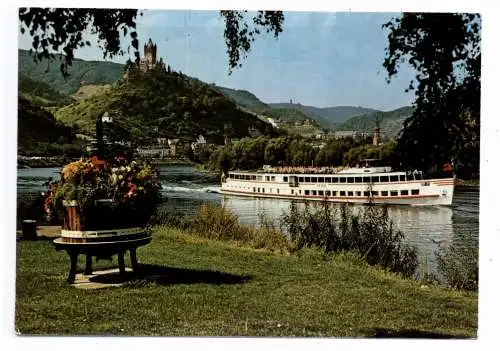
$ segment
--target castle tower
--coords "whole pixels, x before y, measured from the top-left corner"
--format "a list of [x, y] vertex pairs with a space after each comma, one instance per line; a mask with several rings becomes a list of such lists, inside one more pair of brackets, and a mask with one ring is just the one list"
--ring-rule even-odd
[[144, 46], [144, 57], [146, 60], [149, 66], [154, 66], [156, 62], [157, 48], [156, 44], [153, 44], [153, 43], [150, 37], [148, 41]]
[[380, 122], [378, 116], [376, 118], [374, 130], [373, 137], [373, 144], [374, 146], [378, 146], [380, 143]]

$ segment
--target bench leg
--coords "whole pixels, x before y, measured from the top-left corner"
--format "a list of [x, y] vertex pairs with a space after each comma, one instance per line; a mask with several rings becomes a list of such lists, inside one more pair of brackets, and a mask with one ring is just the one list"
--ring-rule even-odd
[[87, 275], [92, 275], [92, 256], [88, 254], [86, 256], [86, 264], [84, 274]]
[[118, 259], [119, 269], [120, 275], [124, 276], [126, 272], [125, 269], [124, 257], [124, 253], [125, 252], [121, 251], [119, 252], [118, 253]]
[[138, 272], [138, 266], [136, 254], [136, 248], [132, 248], [131, 247], [130, 252], [131, 263], [134, 274], [137, 274]]
[[70, 266], [70, 270], [69, 275], [67, 279], [67, 282], [71, 284], [74, 283], [76, 274], [77, 263], [78, 255], [79, 254], [72, 252], [67, 253], [69, 254], [71, 263]]

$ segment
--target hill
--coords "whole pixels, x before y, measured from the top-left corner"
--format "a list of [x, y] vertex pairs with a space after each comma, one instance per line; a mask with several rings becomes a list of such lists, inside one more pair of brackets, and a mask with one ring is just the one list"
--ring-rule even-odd
[[237, 90], [220, 86], [212, 85], [212, 86], [227, 97], [235, 101], [236, 104], [251, 110], [254, 112], [260, 112], [264, 110], [269, 108], [269, 106], [260, 100], [253, 94], [246, 90]]
[[193, 141], [202, 133], [211, 142], [222, 143], [225, 130], [229, 130], [232, 137], [240, 138], [249, 135], [249, 129], [255, 128], [261, 133], [274, 134], [271, 125], [262, 121], [253, 115], [243, 112], [236, 107], [235, 103], [208, 85], [175, 72], [170, 73], [160, 70], [144, 73], [133, 71], [128, 78], [123, 78], [110, 87], [72, 104], [59, 109], [55, 113], [56, 118], [70, 125], [76, 124], [84, 134], [93, 132], [96, 118], [106, 112], [113, 117], [116, 127], [125, 132], [122, 136], [124, 140], [132, 140], [139, 144], [156, 143], [156, 137], [177, 138], [187, 142]]
[[379, 118], [380, 122], [381, 136], [391, 138], [397, 135], [402, 128], [404, 121], [412, 114], [412, 107], [407, 106], [390, 111], [384, 112], [378, 112], [374, 114], [367, 114], [353, 117], [349, 119], [335, 129], [337, 131], [341, 131], [345, 130], [363, 132], [371, 133], [375, 125], [376, 118]]
[[79, 153], [79, 146], [71, 145], [75, 140], [75, 135], [72, 128], [64, 125], [57, 121], [52, 114], [44, 108], [39, 106], [23, 96], [19, 96], [18, 103], [18, 154], [23, 155], [41, 155], [45, 156], [60, 155], [64, 153]]
[[53, 89], [52, 87], [45, 83], [36, 81], [25, 75], [21, 73], [18, 76], [18, 91], [20, 95], [24, 98], [33, 102], [40, 106], [44, 106], [48, 107], [53, 106], [61, 106], [66, 105], [74, 101], [71, 98]]
[[274, 106], [274, 104], [267, 104], [263, 102], [250, 92], [246, 90], [237, 90], [225, 87], [212, 85], [219, 91], [227, 97], [233, 100], [238, 105], [255, 113], [263, 115], [267, 117], [279, 118], [284, 117], [285, 120], [292, 123], [297, 122], [302, 122], [308, 119], [314, 120], [319, 128], [328, 129], [332, 127], [332, 124], [321, 116], [305, 112], [303, 110], [296, 108], [296, 105], [288, 106]]
[[66, 80], [60, 72], [60, 64], [59, 59], [49, 60], [45, 60], [40, 63], [34, 62], [33, 58], [27, 50], [18, 50], [18, 61], [19, 73], [26, 76], [35, 81], [46, 83], [55, 90], [65, 95], [71, 95], [78, 91], [81, 85], [87, 83], [100, 85], [111, 84], [115, 82], [123, 76], [124, 70], [124, 65], [112, 62], [98, 61], [86, 61], [79, 59], [74, 59], [69, 71], [70, 75]]
[[379, 111], [374, 109], [361, 107], [349, 106], [340, 106], [321, 108], [310, 106], [298, 104], [290, 103], [272, 103], [268, 106], [275, 108], [292, 108], [297, 109], [301, 111], [307, 115], [313, 118], [317, 119], [318, 117], [326, 121], [329, 125], [329, 127], [333, 127], [338, 124], [342, 123], [351, 117], [358, 116], [358, 115], [374, 113]]

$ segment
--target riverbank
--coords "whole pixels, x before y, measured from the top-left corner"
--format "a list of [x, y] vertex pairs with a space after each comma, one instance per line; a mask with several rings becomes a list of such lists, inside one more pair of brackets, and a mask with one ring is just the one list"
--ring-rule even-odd
[[[404, 279], [364, 263], [353, 255], [336, 255], [327, 261], [311, 250], [302, 251], [302, 255], [289, 255], [265, 252], [234, 244], [192, 236], [183, 231], [166, 227], [155, 227], [151, 244], [139, 249], [137, 254], [141, 267], [141, 275], [123, 287], [88, 290], [77, 289], [68, 285], [65, 280], [69, 265], [68, 256], [62, 252], [56, 252], [50, 240], [17, 242], [17, 258], [15, 328], [22, 334], [53, 335], [106, 335], [249, 336], [310, 336], [363, 337], [387, 336], [404, 337], [450, 337], [473, 338], [477, 336], [478, 313], [478, 295], [474, 293], [462, 293], [435, 286], [424, 287], [418, 282]], [[94, 270], [116, 267], [116, 262], [100, 261], [94, 265]], [[79, 267], [84, 267], [84, 257], [79, 257]]]
[[455, 182], [456, 187], [457, 186], [466, 187], [479, 187], [480, 185], [480, 180], [478, 179], [473, 179], [469, 180], [459, 179], [457, 178]]

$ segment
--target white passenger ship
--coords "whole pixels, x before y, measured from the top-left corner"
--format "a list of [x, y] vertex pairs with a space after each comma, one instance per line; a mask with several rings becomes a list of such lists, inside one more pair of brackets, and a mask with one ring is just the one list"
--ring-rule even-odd
[[376, 160], [365, 160], [362, 167], [338, 169], [326, 168], [264, 167], [263, 171], [229, 171], [227, 175], [223, 174], [222, 178], [221, 193], [245, 196], [307, 200], [316, 200], [338, 202], [361, 203], [393, 204], [412, 205], [452, 205], [455, 177], [435, 179], [423, 179], [422, 172], [400, 172], [392, 171], [390, 167], [374, 166]]

